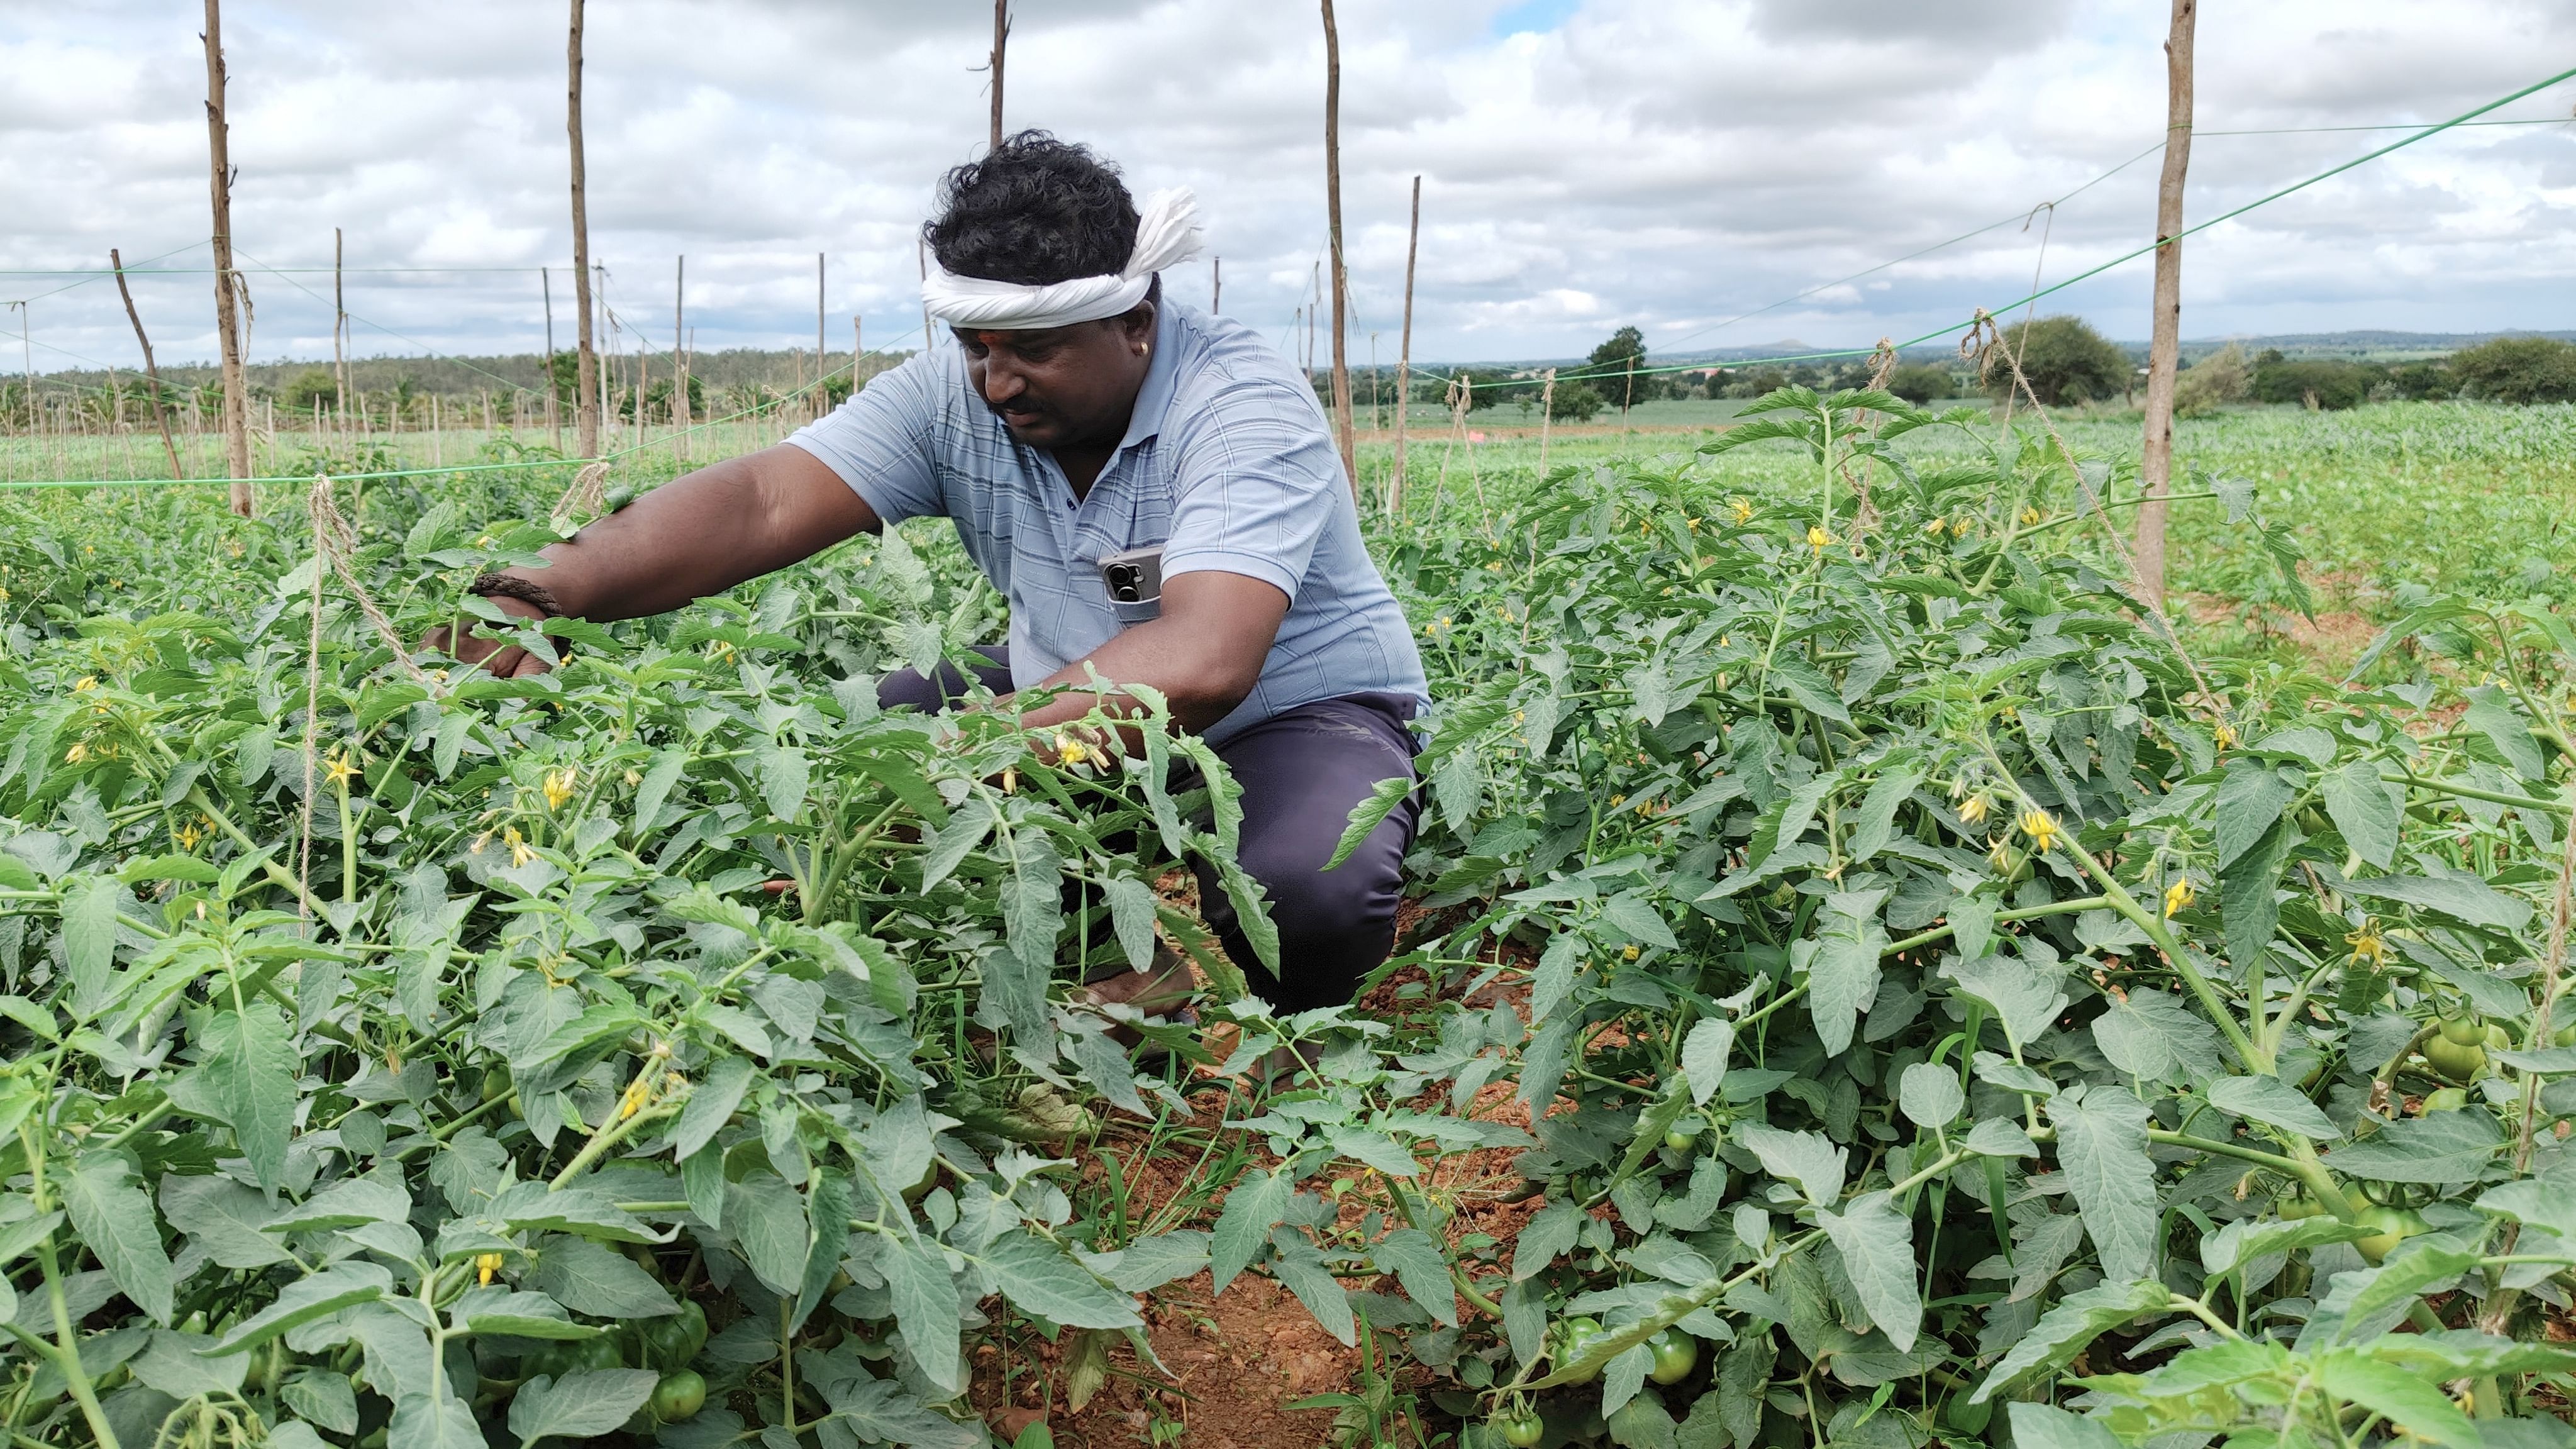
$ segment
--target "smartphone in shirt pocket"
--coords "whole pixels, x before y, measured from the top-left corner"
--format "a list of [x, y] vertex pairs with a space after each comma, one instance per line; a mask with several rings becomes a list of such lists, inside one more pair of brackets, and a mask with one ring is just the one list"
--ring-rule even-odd
[[1134, 624], [1158, 618], [1160, 609], [1162, 546], [1156, 545], [1120, 551], [1103, 557], [1099, 563], [1102, 579], [1115, 615], [1122, 624]]

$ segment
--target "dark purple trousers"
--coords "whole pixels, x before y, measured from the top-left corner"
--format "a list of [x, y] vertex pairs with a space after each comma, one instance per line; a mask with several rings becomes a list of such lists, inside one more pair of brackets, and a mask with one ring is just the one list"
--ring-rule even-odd
[[[1195, 861], [1202, 916], [1259, 996], [1283, 1013], [1350, 1001], [1359, 980], [1385, 960], [1392, 946], [1402, 861], [1415, 833], [1420, 797], [1408, 796], [1339, 868], [1324, 871], [1356, 805], [1369, 798], [1379, 780], [1413, 776], [1412, 701], [1396, 694], [1361, 693], [1294, 707], [1242, 731], [1215, 748], [1241, 789], [1240, 866], [1265, 889], [1280, 943], [1280, 971], [1275, 975], [1259, 963], [1212, 868]], [[943, 665], [934, 679], [907, 668], [886, 676], [879, 684], [880, 705], [935, 711], [962, 700], [970, 685], [954, 665]], [[976, 651], [992, 663], [973, 667], [979, 682], [999, 694], [1013, 688], [1006, 647], [988, 644]]]

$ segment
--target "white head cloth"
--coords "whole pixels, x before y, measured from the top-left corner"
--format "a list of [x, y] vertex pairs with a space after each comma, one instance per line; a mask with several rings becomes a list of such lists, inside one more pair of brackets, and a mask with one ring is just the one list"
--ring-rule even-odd
[[1195, 256], [1203, 245], [1193, 191], [1185, 187], [1154, 193], [1142, 209], [1134, 250], [1121, 271], [1040, 285], [958, 276], [934, 269], [923, 283], [923, 298], [929, 312], [954, 325], [978, 329], [1034, 330], [1114, 317], [1131, 310], [1147, 296], [1154, 273]]

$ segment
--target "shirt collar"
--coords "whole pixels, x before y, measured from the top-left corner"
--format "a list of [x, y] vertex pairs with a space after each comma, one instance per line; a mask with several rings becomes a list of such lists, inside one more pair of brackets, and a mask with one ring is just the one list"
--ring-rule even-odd
[[1177, 318], [1167, 291], [1156, 307], [1157, 326], [1149, 368], [1133, 406], [1130, 423], [1119, 447], [1122, 452], [1158, 435], [1170, 407], [1176, 387]]

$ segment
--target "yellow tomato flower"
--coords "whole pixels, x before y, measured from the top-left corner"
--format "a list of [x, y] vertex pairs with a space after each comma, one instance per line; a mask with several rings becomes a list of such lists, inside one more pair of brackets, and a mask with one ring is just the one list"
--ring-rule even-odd
[[2352, 948], [2351, 963], [2357, 966], [2366, 966], [2375, 969], [2384, 963], [2386, 955], [2385, 943], [2379, 932], [2376, 921], [2366, 921], [2361, 929], [2348, 935], [2345, 939]]
[[2020, 515], [2020, 521], [2025, 525], [2035, 525], [2042, 521], [2044, 515], [2034, 506], [2025, 506]]
[[1937, 538], [1943, 535], [1945, 531], [1945, 523], [1943, 519], [1935, 516], [1925, 527], [1923, 532], [1929, 536]]
[[500, 1253], [484, 1253], [478, 1255], [475, 1260], [478, 1282], [478, 1286], [489, 1286], [504, 1262]]
[[1737, 497], [1732, 504], [1734, 521], [1739, 525], [1749, 523], [1753, 517], [1754, 511], [1749, 501]]
[[1641, 953], [1640, 948], [1633, 943], [1623, 948], [1622, 958], [1624, 961], [1633, 962], [1639, 959]]
[[577, 769], [573, 767], [565, 767], [545, 773], [541, 788], [549, 811], [561, 809], [574, 795], [578, 777]]
[[510, 850], [512, 867], [523, 866], [536, 857], [533, 848], [526, 844], [516, 829], [512, 827], [504, 831], [504, 842]]
[[630, 1085], [621, 1100], [618, 1113], [620, 1120], [632, 1118], [646, 1105], [651, 1095], [650, 1083], [640, 1079]]
[[2043, 853], [2050, 849], [2062, 836], [2062, 831], [2058, 824], [2043, 811], [2033, 809], [2023, 813], [2019, 819], [2020, 829], [2033, 840], [2035, 848]]
[[1081, 764], [1089, 758], [1090, 752], [1081, 741], [1060, 733], [1055, 740], [1058, 763], [1067, 766]]
[[2163, 916], [2170, 918], [2192, 903], [2196, 897], [2196, 891], [2188, 879], [2178, 879], [2165, 889]]
[[1958, 812], [1963, 822], [1972, 825], [1980, 823], [1986, 819], [1989, 812], [1989, 806], [1985, 797], [1981, 794], [1970, 796], [1959, 804]]
[[2214, 737], [2218, 746], [2222, 749], [2232, 747], [2238, 743], [2238, 733], [2228, 722], [2222, 721], [2214, 726]]
[[335, 751], [326, 762], [327, 772], [334, 785], [343, 785], [359, 773], [358, 769], [349, 759], [345, 751]]
[[640, 773], [630, 768], [623, 773], [622, 780], [623, 784], [630, 788], [638, 786], [641, 782], [642, 777]]
[[73, 688], [75, 692], [85, 692], [96, 689], [98, 682], [94, 676], [83, 676], [75, 682]]
[[67, 763], [77, 764], [86, 760], [89, 755], [89, 750], [85, 743], [76, 743], [67, 750], [65, 758]]

